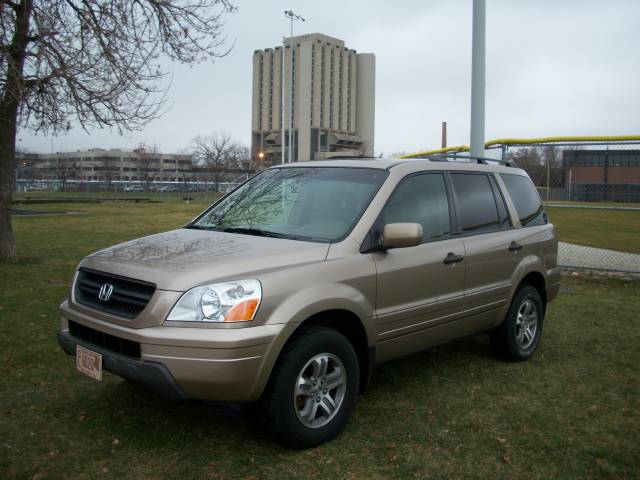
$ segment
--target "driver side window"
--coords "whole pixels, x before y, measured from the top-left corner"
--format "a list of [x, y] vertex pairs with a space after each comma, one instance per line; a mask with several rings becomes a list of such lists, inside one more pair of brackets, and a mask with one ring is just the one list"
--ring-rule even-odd
[[419, 223], [423, 230], [423, 242], [433, 241], [447, 237], [451, 233], [449, 204], [443, 173], [426, 173], [411, 176], [402, 180], [385, 207], [384, 214], [384, 223]]

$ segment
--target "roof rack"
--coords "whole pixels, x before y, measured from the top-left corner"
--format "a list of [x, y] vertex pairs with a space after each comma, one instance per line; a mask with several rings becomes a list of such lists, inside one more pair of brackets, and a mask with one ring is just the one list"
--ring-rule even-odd
[[334, 156], [324, 159], [325, 160], [347, 160], [352, 159], [352, 160], [373, 159], [379, 159], [382, 157], [372, 156], [352, 156], [345, 155], [341, 156]]
[[491, 162], [498, 163], [510, 167], [516, 167], [515, 163], [509, 160], [497, 159], [468, 155], [462, 155], [458, 153], [443, 153], [439, 154], [426, 155], [423, 157], [416, 157], [413, 159], [426, 159], [432, 161], [444, 162], [451, 161], [475, 161], [479, 164], [487, 165]]

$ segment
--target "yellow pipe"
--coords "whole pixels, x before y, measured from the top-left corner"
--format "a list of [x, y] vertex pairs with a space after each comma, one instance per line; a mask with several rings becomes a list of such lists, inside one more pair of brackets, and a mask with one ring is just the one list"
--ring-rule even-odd
[[500, 145], [552, 143], [563, 142], [599, 142], [634, 141], [640, 141], [640, 135], [613, 135], [611, 136], [560, 136], [550, 137], [528, 138], [504, 138], [492, 140], [485, 143], [485, 147]]
[[[640, 135], [613, 135], [611, 136], [563, 136], [530, 138], [503, 138], [491, 140], [485, 143], [485, 148], [498, 145], [517, 145], [540, 144], [563, 142], [610, 142], [633, 141], [640, 141]], [[447, 148], [414, 153], [401, 156], [399, 158], [404, 159], [417, 158], [432, 155], [453, 152], [461, 152], [470, 150], [467, 145], [447, 147]]]
[[469, 145], [462, 145], [460, 146], [456, 146], [448, 147], [440, 149], [404, 155], [397, 157], [401, 159], [405, 159], [416, 158], [431, 155], [446, 153], [451, 152], [458, 152], [469, 151]]

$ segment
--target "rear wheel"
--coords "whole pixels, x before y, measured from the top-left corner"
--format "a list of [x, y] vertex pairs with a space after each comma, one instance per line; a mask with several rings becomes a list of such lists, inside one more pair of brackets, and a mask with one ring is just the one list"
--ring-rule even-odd
[[544, 313], [544, 307], [540, 294], [536, 288], [525, 283], [519, 288], [514, 297], [506, 318], [500, 327], [491, 334], [491, 345], [495, 352], [503, 358], [513, 361], [523, 361], [529, 359], [535, 351], [539, 343], [542, 332]]
[[260, 414], [267, 429], [288, 447], [299, 449], [314, 447], [332, 439], [339, 434], [346, 423], [356, 402], [359, 382], [359, 369], [356, 353], [350, 342], [342, 335], [334, 330], [322, 327], [311, 327], [287, 345], [283, 351], [275, 367], [270, 384], [263, 399]]

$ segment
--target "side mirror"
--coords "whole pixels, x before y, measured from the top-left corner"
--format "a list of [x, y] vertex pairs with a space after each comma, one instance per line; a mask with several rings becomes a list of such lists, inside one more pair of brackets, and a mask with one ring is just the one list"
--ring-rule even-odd
[[422, 225], [415, 223], [394, 223], [385, 225], [383, 232], [382, 246], [386, 249], [391, 248], [400, 248], [416, 246], [422, 243], [423, 235]]

